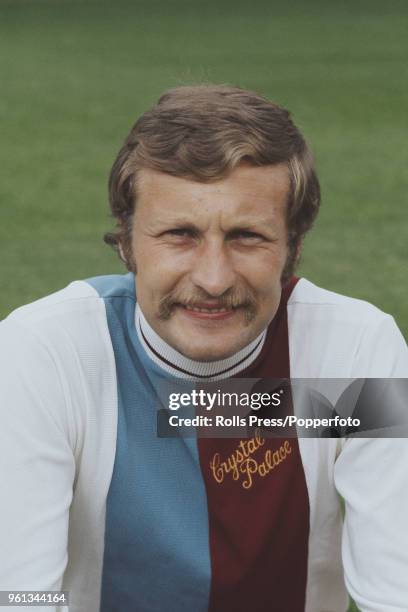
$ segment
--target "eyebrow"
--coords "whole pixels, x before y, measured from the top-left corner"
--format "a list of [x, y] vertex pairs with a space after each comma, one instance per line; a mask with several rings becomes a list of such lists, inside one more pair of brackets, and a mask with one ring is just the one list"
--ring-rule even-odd
[[[239, 230], [250, 230], [255, 228], [264, 227], [271, 229], [275, 226], [275, 219], [272, 217], [263, 217], [258, 219], [254, 219], [250, 217], [245, 217], [237, 221], [226, 231], [229, 232]], [[176, 217], [172, 218], [157, 220], [154, 224], [155, 227], [171, 226], [180, 228], [181, 227], [197, 231], [201, 231], [198, 225], [191, 220], [191, 218], [183, 217]]]

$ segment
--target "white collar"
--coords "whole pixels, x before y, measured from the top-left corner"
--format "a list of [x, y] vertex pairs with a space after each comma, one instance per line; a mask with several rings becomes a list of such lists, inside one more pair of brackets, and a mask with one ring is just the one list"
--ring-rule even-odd
[[225, 359], [211, 362], [202, 362], [193, 360], [186, 357], [173, 348], [158, 335], [149, 324], [143, 314], [138, 304], [136, 304], [135, 315], [135, 323], [138, 336], [143, 347], [150, 358], [163, 369], [177, 377], [192, 380], [199, 379], [211, 381], [230, 377], [245, 369], [254, 361], [261, 351], [265, 341], [266, 329], [249, 344], [233, 355]]

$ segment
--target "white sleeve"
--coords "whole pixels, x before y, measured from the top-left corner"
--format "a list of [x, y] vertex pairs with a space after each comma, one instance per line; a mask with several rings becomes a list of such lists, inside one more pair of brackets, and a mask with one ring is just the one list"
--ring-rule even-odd
[[[342, 552], [346, 586], [361, 612], [407, 612], [408, 608], [408, 439], [384, 438], [380, 439], [351, 439], [346, 441], [336, 462], [334, 475], [336, 488], [345, 501], [345, 520], [343, 529]], [[408, 351], [407, 346], [393, 319], [387, 316], [376, 326], [367, 332], [358, 352], [354, 365], [354, 377], [408, 378]]]
[[[61, 376], [54, 358], [48, 348], [33, 333], [14, 321], [7, 320], [0, 324], [0, 489], [1, 493], [0, 514], [0, 590], [60, 590], [67, 561], [68, 518], [75, 472], [75, 462], [71, 447], [65, 395], [61, 385]], [[52, 612], [61, 608], [37, 606], [36, 610]], [[28, 609], [6, 606], [5, 610]]]

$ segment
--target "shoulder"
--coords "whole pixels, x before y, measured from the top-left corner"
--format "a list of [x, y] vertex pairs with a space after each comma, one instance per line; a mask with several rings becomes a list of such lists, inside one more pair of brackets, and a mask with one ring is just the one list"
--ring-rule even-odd
[[345, 322], [361, 324], [375, 324], [389, 316], [374, 305], [366, 301], [346, 296], [321, 288], [304, 278], [301, 278], [296, 285], [287, 304], [300, 315], [311, 317], [329, 318]]
[[103, 300], [112, 297], [124, 298], [129, 297], [135, 299], [135, 285], [133, 273], [124, 275], [112, 275], [100, 276], [71, 282], [68, 286], [56, 292], [20, 307], [13, 311], [5, 320], [28, 324], [32, 321], [38, 322], [42, 320], [62, 316], [78, 315], [78, 313], [98, 308]]
[[6, 355], [11, 353], [15, 354], [32, 364], [39, 353], [47, 353], [58, 369], [70, 373], [70, 378], [89, 363], [98, 364], [98, 369], [111, 366], [111, 340], [106, 315], [105, 296], [131, 297], [131, 287], [132, 279], [127, 275], [115, 275], [98, 277], [84, 281], [74, 281], [63, 289], [17, 309], [0, 323], [0, 352]]
[[373, 377], [406, 376], [408, 371], [408, 352], [406, 344], [392, 316], [385, 313], [375, 306], [365, 301], [341, 295], [318, 287], [306, 279], [300, 279], [292, 292], [288, 304], [288, 320], [292, 359], [296, 376], [343, 377]]
[[53, 333], [63, 329], [67, 332], [74, 332], [79, 333], [88, 329], [91, 323], [91, 329], [106, 320], [104, 300], [111, 297], [135, 299], [134, 280], [133, 275], [110, 275], [96, 277], [85, 280], [74, 281], [64, 288], [56, 292], [18, 308], [0, 323], [0, 329], [5, 333], [9, 332], [18, 327], [30, 330], [37, 335], [41, 335], [45, 339], [52, 340]]
[[[116, 276], [73, 282], [63, 289], [17, 309], [0, 323], [0, 386], [4, 395], [5, 389], [10, 397], [10, 402], [29, 412], [37, 401], [59, 420], [63, 419], [71, 440], [77, 440], [84, 427], [84, 414], [92, 414], [92, 423], [96, 424], [95, 413], [100, 422], [104, 414], [110, 423], [115, 410], [116, 394], [116, 373], [115, 360], [105, 307], [104, 293], [109, 293], [109, 287], [113, 288], [116, 296], [129, 294], [127, 283]], [[104, 291], [97, 291], [97, 285], [104, 286]]]
[[65, 343], [68, 337], [76, 337], [89, 330], [89, 323], [93, 328], [103, 321], [103, 303], [94, 288], [84, 281], [75, 281], [63, 289], [33, 302], [18, 308], [11, 313], [5, 320], [0, 323], [0, 336], [3, 342], [12, 342], [15, 337], [26, 346], [32, 345], [33, 343], [46, 345], [50, 347]]

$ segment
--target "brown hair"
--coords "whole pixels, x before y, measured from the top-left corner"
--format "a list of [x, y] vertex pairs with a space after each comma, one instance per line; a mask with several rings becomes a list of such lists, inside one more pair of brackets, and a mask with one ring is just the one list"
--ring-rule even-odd
[[105, 233], [104, 240], [117, 251], [121, 251], [128, 269], [134, 271], [131, 248], [132, 218], [137, 199], [137, 172], [142, 168], [150, 168], [173, 175], [203, 182], [214, 181], [224, 177], [243, 160], [258, 165], [288, 163], [290, 183], [287, 211], [288, 243], [289, 253], [282, 279], [283, 284], [289, 279], [295, 267], [302, 238], [312, 225], [320, 206], [320, 187], [314, 168], [312, 155], [301, 133], [293, 123], [287, 110], [253, 92], [230, 86], [198, 85], [178, 87], [163, 94], [156, 105], [140, 117], [131, 130], [113, 165], [109, 180], [109, 192], [110, 206], [117, 223], [116, 232]]

